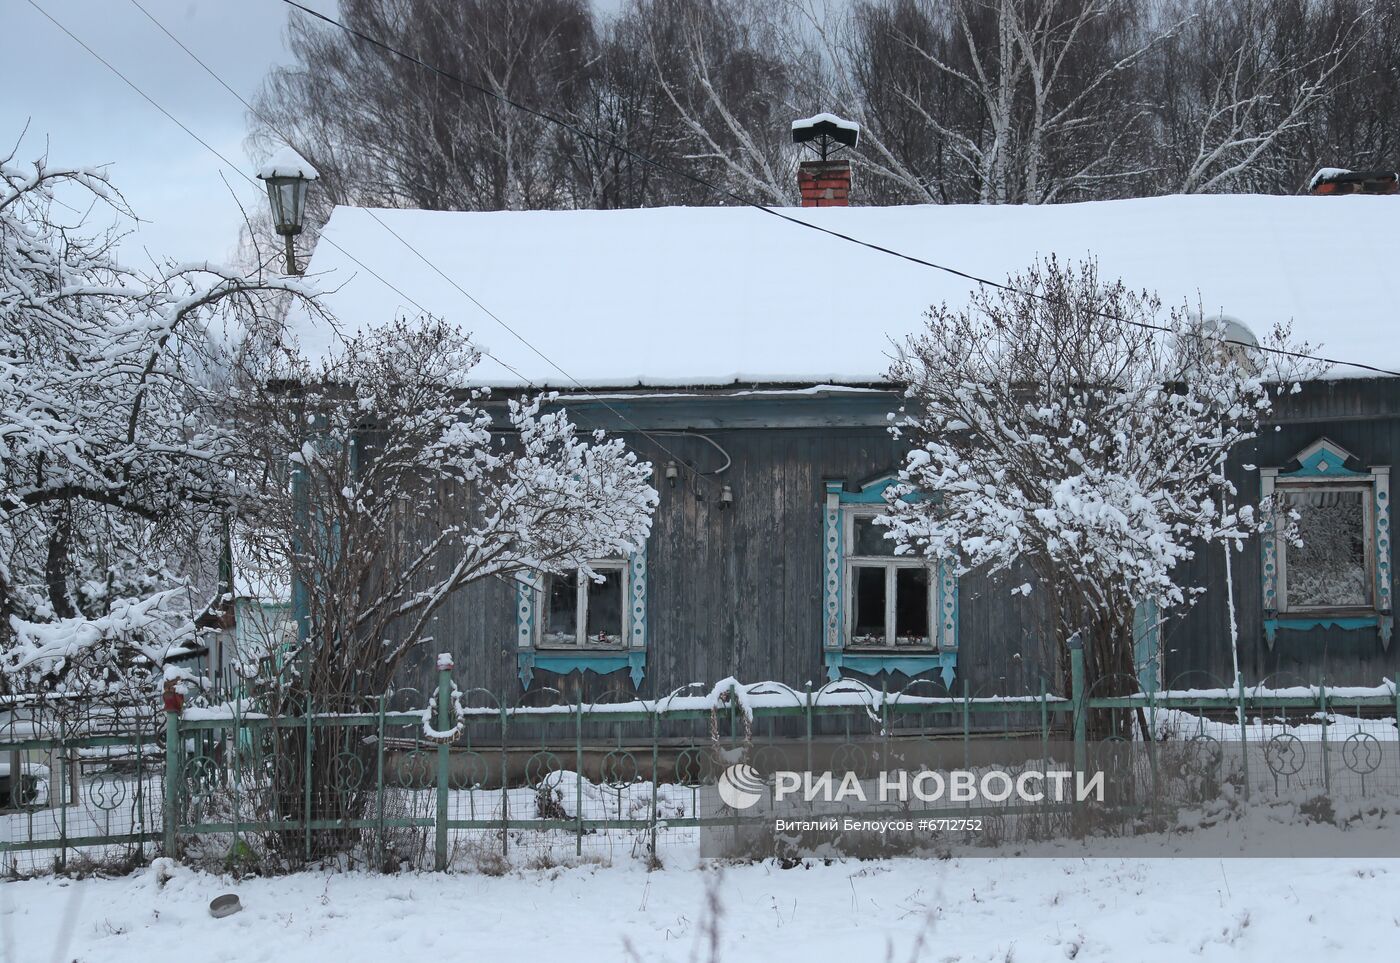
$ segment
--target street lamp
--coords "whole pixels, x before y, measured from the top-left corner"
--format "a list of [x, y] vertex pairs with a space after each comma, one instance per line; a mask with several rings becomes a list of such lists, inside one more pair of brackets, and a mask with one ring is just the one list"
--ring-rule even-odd
[[260, 169], [257, 176], [265, 181], [272, 210], [275, 231], [285, 238], [285, 254], [287, 274], [298, 277], [301, 273], [296, 264], [293, 238], [303, 230], [306, 192], [309, 184], [318, 178], [318, 172], [290, 147], [284, 147], [273, 155]]

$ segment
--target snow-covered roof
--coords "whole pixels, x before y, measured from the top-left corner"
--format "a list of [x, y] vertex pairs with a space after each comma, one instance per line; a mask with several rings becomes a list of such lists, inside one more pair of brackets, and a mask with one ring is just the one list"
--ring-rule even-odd
[[317, 170], [291, 147], [285, 146], [272, 155], [258, 170], [257, 176], [262, 179], [268, 179], [274, 177], [301, 177], [311, 181], [319, 178]]
[[[424, 307], [460, 325], [503, 363], [484, 357], [477, 374], [485, 385], [572, 387], [571, 377], [590, 387], [709, 385], [744, 383], [858, 384], [883, 380], [892, 343], [918, 328], [930, 303], [964, 303], [972, 282], [820, 234], [748, 208], [666, 208], [612, 211], [470, 213], [376, 210], [393, 234], [362, 209], [337, 207], [309, 264], [344, 331], [380, 324], [414, 305], [349, 259], [355, 257]], [[1101, 273], [1159, 293], [1163, 300], [1241, 319], [1262, 336], [1275, 320], [1293, 319], [1295, 338], [1322, 345], [1326, 355], [1400, 369], [1400, 273], [1394, 269], [1400, 197], [1179, 196], [1050, 206], [920, 206], [787, 209], [794, 217], [997, 281], [1039, 257], [1098, 258]], [[291, 321], [304, 349], [315, 357], [335, 348], [335, 333], [299, 313]], [[564, 375], [483, 312], [402, 242], [406, 242], [569, 374]], [[1358, 369], [1334, 369], [1333, 376], [1366, 375]]]

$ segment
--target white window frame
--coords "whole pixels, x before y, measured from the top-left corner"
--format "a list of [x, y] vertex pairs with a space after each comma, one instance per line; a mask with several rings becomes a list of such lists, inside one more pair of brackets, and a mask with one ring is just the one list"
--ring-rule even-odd
[[599, 643], [587, 636], [588, 588], [594, 582], [580, 569], [576, 570], [576, 630], [574, 643], [548, 638], [547, 625], [549, 618], [550, 590], [554, 575], [546, 575], [539, 583], [536, 626], [534, 645], [536, 649], [548, 651], [579, 651], [588, 650], [612, 652], [628, 650], [630, 643], [628, 610], [632, 594], [631, 565], [628, 559], [610, 558], [589, 561], [589, 566], [595, 570], [604, 569], [619, 572], [621, 580], [621, 603], [618, 643]]
[[1289, 539], [1278, 538], [1277, 560], [1279, 613], [1371, 613], [1376, 611], [1375, 558], [1375, 522], [1374, 513], [1376, 486], [1374, 479], [1359, 478], [1342, 481], [1319, 481], [1315, 479], [1297, 479], [1277, 478], [1274, 484], [1274, 490], [1286, 507], [1286, 495], [1295, 492], [1310, 491], [1314, 492], [1345, 491], [1359, 492], [1362, 497], [1364, 549], [1363, 556], [1367, 602], [1355, 605], [1294, 605], [1290, 600], [1288, 588], [1288, 569]]
[[[913, 555], [893, 556], [864, 556], [854, 554], [856, 534], [856, 520], [874, 518], [882, 514], [879, 509], [861, 506], [849, 506], [842, 509], [842, 524], [845, 610], [844, 615], [844, 647], [850, 651], [933, 653], [937, 651], [937, 630], [939, 614], [936, 610], [938, 571], [937, 566], [922, 557]], [[920, 569], [927, 572], [927, 596], [925, 600], [928, 633], [923, 643], [916, 645], [896, 645], [896, 590], [898, 569]], [[885, 571], [885, 639], [884, 643], [857, 642], [854, 635], [855, 614], [857, 609], [855, 575], [856, 566], [865, 567], [883, 567]]]

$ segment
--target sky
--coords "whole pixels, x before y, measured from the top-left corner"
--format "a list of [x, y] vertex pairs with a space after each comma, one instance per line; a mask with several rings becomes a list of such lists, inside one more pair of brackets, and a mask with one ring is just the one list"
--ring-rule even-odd
[[[47, 152], [51, 164], [70, 166], [108, 165], [109, 175], [143, 221], [122, 245], [122, 258], [130, 261], [150, 256], [186, 261], [228, 261], [234, 256], [242, 215], [220, 172], [245, 206], [266, 205], [266, 197], [158, 111], [44, 17], [26, 0], [0, 0], [0, 17], [6, 37], [0, 47], [0, 157], [7, 153], [29, 123], [15, 161], [29, 161]], [[129, 0], [33, 0], [249, 176], [257, 167], [243, 146], [247, 127], [243, 105], [193, 61]], [[141, 5], [249, 101], [271, 65], [290, 61], [284, 43], [287, 20], [293, 9], [278, 0], [140, 0]], [[302, 0], [307, 6], [334, 14], [335, 0]]]

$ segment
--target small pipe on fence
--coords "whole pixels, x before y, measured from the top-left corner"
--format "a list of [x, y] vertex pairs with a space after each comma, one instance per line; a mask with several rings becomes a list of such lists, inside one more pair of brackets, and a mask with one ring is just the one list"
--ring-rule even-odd
[[[446, 739], [439, 738], [437, 746], [437, 767], [435, 844], [434, 871], [442, 872], [447, 868], [448, 814], [449, 803], [448, 780], [450, 745]], [[437, 725], [440, 732], [447, 732], [452, 728], [451, 713], [451, 673], [453, 662], [450, 653], [440, 653], [437, 658], [438, 675], [437, 706]]]

